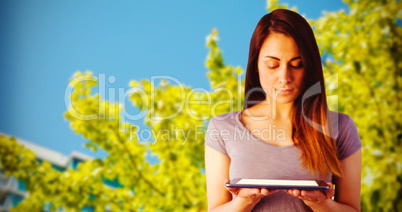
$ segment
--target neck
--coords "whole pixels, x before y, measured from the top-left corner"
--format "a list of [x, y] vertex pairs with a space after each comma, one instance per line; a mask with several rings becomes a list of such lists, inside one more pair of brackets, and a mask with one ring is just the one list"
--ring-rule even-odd
[[293, 102], [287, 103], [282, 103], [275, 101], [271, 98], [267, 97], [262, 103], [264, 104], [262, 104], [265, 108], [264, 110], [268, 112], [268, 115], [274, 120], [280, 120], [278, 121], [287, 120], [291, 120], [291, 118]]

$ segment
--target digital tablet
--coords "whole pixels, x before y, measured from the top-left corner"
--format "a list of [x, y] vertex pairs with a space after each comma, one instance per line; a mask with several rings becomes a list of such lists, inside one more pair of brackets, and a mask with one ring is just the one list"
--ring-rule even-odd
[[248, 179], [236, 178], [231, 180], [230, 179], [230, 183], [226, 183], [225, 186], [231, 188], [256, 188], [279, 189], [290, 189], [311, 190], [325, 190], [329, 189], [329, 185], [324, 182], [325, 181], [319, 180], [290, 180], [256, 179]]

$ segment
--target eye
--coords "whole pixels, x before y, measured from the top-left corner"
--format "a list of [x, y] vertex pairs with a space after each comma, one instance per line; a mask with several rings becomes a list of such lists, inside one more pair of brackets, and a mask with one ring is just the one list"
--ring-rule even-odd
[[296, 61], [298, 62], [294, 62], [290, 64], [291, 67], [296, 69], [301, 68], [303, 67], [303, 63], [300, 61]]
[[268, 68], [270, 69], [274, 69], [278, 67], [279, 67], [279, 63], [275, 62], [271, 62], [271, 61], [267, 63]]

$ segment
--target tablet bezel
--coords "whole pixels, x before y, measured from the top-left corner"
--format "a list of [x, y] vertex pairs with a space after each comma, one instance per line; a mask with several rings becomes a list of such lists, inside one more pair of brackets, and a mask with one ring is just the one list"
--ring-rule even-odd
[[[237, 184], [237, 182], [238, 182], [244, 178], [234, 178], [235, 179], [230, 180], [230, 182], [225, 184], [226, 187], [231, 188], [258, 188], [277, 189], [290, 189], [309, 190], [328, 190], [330, 186], [323, 181], [321, 180], [312, 180], [310, 181], [314, 181], [319, 185], [317, 186], [297, 185], [274, 185], [254, 184]], [[249, 178], [245, 178], [243, 179], [247, 180]], [[265, 180], [269, 180], [271, 179], [267, 179]], [[274, 179], [277, 180], [279, 179]]]

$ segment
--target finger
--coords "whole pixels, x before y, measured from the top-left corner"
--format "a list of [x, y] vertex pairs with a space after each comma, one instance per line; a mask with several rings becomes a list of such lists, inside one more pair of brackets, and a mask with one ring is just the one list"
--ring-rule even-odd
[[292, 191], [294, 192], [292, 194], [295, 196], [300, 196], [301, 193], [300, 190], [296, 189]]
[[238, 188], [230, 188], [226, 187], [226, 190], [230, 192], [230, 193], [235, 195], [239, 195], [240, 189]]
[[301, 196], [295, 196], [298, 198], [302, 200], [305, 200], [305, 197]]
[[327, 198], [325, 191], [313, 190], [315, 191], [302, 190], [301, 192], [301, 196], [305, 198], [305, 200], [307, 200], [312, 201], [312, 200], [316, 201], [328, 199]]
[[296, 197], [301, 197], [301, 191], [297, 189], [292, 189], [288, 190], [288, 193], [293, 196]]
[[288, 189], [288, 194], [292, 195], [292, 196], [296, 197], [300, 196], [300, 192], [299, 194], [300, 191], [296, 189], [290, 189], [289, 191]]
[[264, 196], [260, 193], [260, 189], [254, 188], [241, 188], [237, 190], [235, 194], [234, 192], [233, 194], [243, 197], [253, 197]]
[[236, 195], [238, 191], [238, 188], [234, 188], [226, 187], [226, 184], [230, 183], [230, 180], [226, 179], [224, 181], [225, 188], [230, 192]]
[[287, 192], [287, 193], [293, 196], [293, 189], [289, 189], [285, 191]]
[[333, 198], [333, 197], [335, 194], [335, 192], [333, 188], [332, 188], [330, 189], [329, 189], [325, 191], [324, 192], [327, 199], [329, 199]]
[[265, 189], [267, 188], [262, 188], [261, 190], [261, 194], [263, 194], [265, 196], [271, 193], [271, 190]]
[[234, 188], [226, 187], [227, 190], [232, 193], [236, 195], [238, 192], [239, 188]]
[[[317, 194], [317, 191], [311, 191], [305, 190], [301, 190], [300, 195], [306, 197], [311, 198], [313, 198], [318, 197], [316, 196], [321, 194]], [[320, 193], [319, 191], [318, 193]]]
[[[259, 198], [267, 195], [268, 194], [268, 190], [265, 189], [267, 191], [262, 191], [263, 189], [256, 188], [252, 189], [247, 189], [250, 191], [246, 193], [248, 193], [248, 196], [253, 196], [257, 198]], [[263, 194], [266, 192], [267, 192], [267, 194]]]
[[261, 194], [261, 190], [258, 188], [250, 188], [246, 190], [250, 191], [247, 193], [252, 194]]

